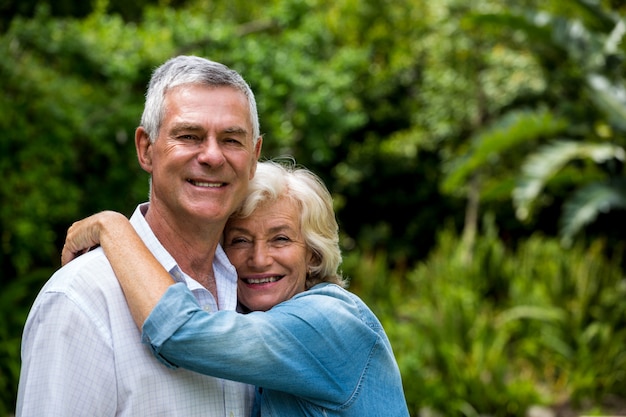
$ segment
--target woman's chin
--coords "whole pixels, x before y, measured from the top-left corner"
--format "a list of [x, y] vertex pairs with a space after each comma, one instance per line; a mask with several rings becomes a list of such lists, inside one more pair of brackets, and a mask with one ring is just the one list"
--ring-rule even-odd
[[242, 300], [243, 304], [251, 311], [266, 311], [270, 309], [279, 302], [274, 299], [262, 299], [264, 300], [256, 299], [251, 299], [249, 300]]

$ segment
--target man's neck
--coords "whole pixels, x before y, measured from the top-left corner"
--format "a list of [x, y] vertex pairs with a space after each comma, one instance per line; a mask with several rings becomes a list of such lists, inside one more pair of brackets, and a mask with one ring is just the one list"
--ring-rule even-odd
[[217, 287], [213, 270], [213, 262], [218, 244], [225, 224], [217, 224], [206, 221], [193, 221], [186, 219], [179, 221], [170, 217], [161, 215], [160, 211], [149, 208], [144, 217], [157, 238], [183, 271], [210, 291], [217, 301]]

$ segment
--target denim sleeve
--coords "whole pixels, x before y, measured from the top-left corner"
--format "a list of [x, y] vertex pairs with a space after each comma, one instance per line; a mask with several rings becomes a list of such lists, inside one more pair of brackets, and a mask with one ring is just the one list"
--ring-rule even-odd
[[185, 333], [185, 324], [200, 308], [195, 298], [185, 284], [181, 283], [177, 283], [169, 287], [165, 294], [147, 318], [142, 328], [142, 342], [149, 347], [156, 358], [165, 365], [170, 368], [179, 368], [176, 364], [170, 361], [161, 354], [161, 348], [166, 341], [174, 334], [178, 331]]
[[168, 290], [143, 325], [143, 340], [160, 360], [170, 366], [178, 366], [205, 374], [287, 392], [314, 402], [324, 401], [334, 405], [346, 402], [354, 393], [374, 351], [381, 343], [379, 334], [362, 320], [359, 308], [350, 297], [343, 297], [343, 290], [318, 291], [309, 290], [265, 312], [255, 312], [245, 315], [231, 311], [207, 312], [199, 307], [190, 291], [182, 284], [175, 284]]

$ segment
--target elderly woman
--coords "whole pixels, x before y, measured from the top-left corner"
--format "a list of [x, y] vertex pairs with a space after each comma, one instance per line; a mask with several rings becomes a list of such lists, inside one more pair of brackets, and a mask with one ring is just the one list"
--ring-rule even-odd
[[186, 286], [176, 283], [142, 243], [124, 216], [113, 212], [103, 212], [76, 223], [70, 228], [63, 254], [64, 264], [83, 249], [99, 243], [107, 254], [119, 280], [136, 323], [142, 330], [142, 340], [166, 366], [186, 368], [200, 373], [257, 385], [257, 399], [253, 416], [408, 416], [401, 378], [389, 341], [379, 320], [357, 296], [344, 289], [346, 283], [338, 271], [341, 258], [338, 242], [338, 230], [330, 194], [319, 178], [306, 169], [269, 162], [260, 163], [243, 205], [229, 220], [223, 234], [223, 246], [238, 275], [238, 296], [243, 314], [231, 311], [208, 312], [201, 309]]

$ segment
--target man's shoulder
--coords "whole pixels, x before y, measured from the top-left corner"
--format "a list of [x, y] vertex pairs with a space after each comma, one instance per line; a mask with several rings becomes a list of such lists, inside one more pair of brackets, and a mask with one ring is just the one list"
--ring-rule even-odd
[[111, 267], [109, 262], [101, 248], [97, 248], [78, 257], [56, 271], [42, 288], [40, 293], [52, 292], [74, 294], [79, 295], [84, 292], [91, 292], [97, 288], [105, 289], [113, 285], [118, 285], [117, 280]]
[[110, 316], [121, 311], [127, 310], [126, 302], [118, 282], [112, 269], [102, 250], [98, 248], [80, 256], [55, 272], [39, 292], [30, 310], [24, 331], [25, 335], [39, 332], [43, 328], [53, 328], [59, 325], [60, 321], [71, 321], [76, 320], [73, 325], [80, 327], [79, 321], [84, 319], [82, 330], [84, 332], [84, 323], [90, 323], [94, 331], [105, 332], [105, 340], [109, 340], [110, 336], [106, 330], [111, 322]]

